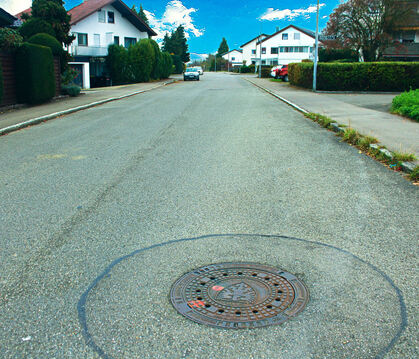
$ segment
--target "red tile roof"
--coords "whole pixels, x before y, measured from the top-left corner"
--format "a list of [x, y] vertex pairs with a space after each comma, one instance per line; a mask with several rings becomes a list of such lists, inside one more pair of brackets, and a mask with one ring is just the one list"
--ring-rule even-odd
[[114, 0], [85, 0], [85, 1], [71, 9], [67, 12], [71, 15], [71, 23], [72, 25], [82, 20], [98, 10], [103, 7], [112, 3], [116, 1]]

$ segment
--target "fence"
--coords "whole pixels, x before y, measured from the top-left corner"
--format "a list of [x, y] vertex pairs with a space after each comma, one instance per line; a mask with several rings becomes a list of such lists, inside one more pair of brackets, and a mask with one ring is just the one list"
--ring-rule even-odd
[[[2, 66], [3, 74], [3, 98], [0, 104], [2, 106], [12, 105], [17, 103], [16, 84], [16, 74], [15, 59], [13, 54], [5, 52], [0, 52], [0, 61]], [[61, 83], [60, 60], [58, 57], [54, 57], [54, 65], [55, 81], [56, 87], [55, 96], [59, 96], [61, 92]]]

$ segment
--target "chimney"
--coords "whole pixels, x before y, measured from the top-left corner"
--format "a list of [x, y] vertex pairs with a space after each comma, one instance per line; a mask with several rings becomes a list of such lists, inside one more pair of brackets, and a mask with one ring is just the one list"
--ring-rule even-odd
[[276, 30], [277, 33], [279, 31], [279, 27], [277, 25]]

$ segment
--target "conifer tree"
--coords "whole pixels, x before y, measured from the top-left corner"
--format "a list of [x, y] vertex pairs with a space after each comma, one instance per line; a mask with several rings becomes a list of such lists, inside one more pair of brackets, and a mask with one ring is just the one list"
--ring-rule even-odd
[[226, 40], [223, 36], [222, 43], [221, 41], [217, 54], [218, 58], [229, 51], [229, 48]]

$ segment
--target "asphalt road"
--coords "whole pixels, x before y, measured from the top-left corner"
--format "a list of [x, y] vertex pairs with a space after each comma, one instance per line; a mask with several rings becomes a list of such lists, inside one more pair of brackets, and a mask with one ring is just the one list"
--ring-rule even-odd
[[[0, 357], [7, 358], [303, 358], [418, 358], [418, 189], [400, 175], [390, 171], [285, 105], [237, 76], [205, 74], [199, 82], [181, 82], [147, 93], [87, 110], [1, 137], [0, 142]], [[295, 318], [279, 326], [248, 330], [224, 330], [197, 324], [179, 315], [170, 304], [168, 297], [172, 283], [184, 273], [201, 266], [228, 261], [256, 262], [284, 269], [300, 278], [310, 291], [310, 299], [304, 311]]]

